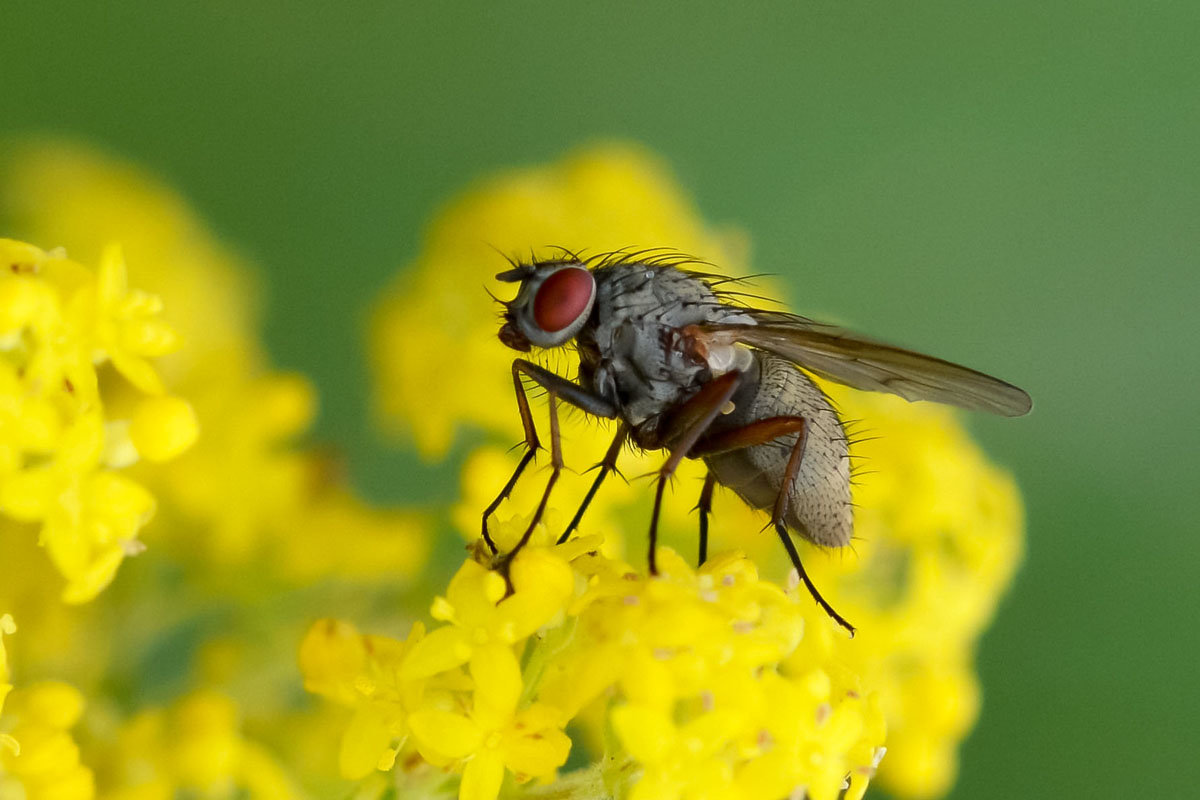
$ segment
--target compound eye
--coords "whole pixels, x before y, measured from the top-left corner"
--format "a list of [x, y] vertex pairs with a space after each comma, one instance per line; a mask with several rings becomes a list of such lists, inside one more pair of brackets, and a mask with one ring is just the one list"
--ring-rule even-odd
[[579, 267], [565, 267], [549, 275], [538, 289], [533, 304], [533, 319], [540, 329], [548, 333], [556, 333], [569, 327], [590, 310], [595, 291], [595, 281], [587, 269]]

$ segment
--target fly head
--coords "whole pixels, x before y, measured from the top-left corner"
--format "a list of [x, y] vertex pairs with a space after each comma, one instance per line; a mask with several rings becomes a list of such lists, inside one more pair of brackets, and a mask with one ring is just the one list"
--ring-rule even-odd
[[527, 353], [533, 347], [550, 348], [562, 345], [574, 338], [587, 321], [596, 299], [596, 284], [592, 273], [578, 261], [548, 261], [521, 265], [497, 275], [499, 281], [520, 283], [517, 295], [512, 301], [504, 302], [504, 323], [499, 332], [499, 338], [507, 347]]

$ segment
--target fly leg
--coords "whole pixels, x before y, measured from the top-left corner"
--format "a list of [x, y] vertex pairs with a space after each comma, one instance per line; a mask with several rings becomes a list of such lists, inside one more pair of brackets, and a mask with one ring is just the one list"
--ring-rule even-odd
[[735, 393], [741, 381], [742, 373], [733, 370], [705, 384], [697, 393], [674, 409], [667, 421], [659, 438], [669, 450], [668, 458], [659, 470], [649, 535], [649, 571], [652, 576], [657, 574], [656, 551], [659, 515], [665, 486], [683, 458], [689, 455], [694, 446]]
[[573, 518], [557, 541], [558, 545], [566, 542], [572, 533], [578, 526], [600, 486], [609, 473], [616, 470], [616, 461], [629, 433], [627, 425], [621, 423], [611, 444], [602, 461], [597, 465], [599, 472]]
[[702, 566], [707, 559], [708, 537], [708, 519], [711, 512], [712, 499], [716, 483], [715, 475], [710, 470], [707, 474], [696, 509], [699, 513], [699, 550], [697, 566]]
[[[787, 434], [803, 431], [805, 422], [803, 417], [784, 417], [763, 419], [738, 427], [703, 436], [693, 447], [689, 455], [699, 457], [730, 451], [767, 443]], [[700, 514], [699, 566], [707, 560], [708, 528], [708, 517], [711, 512], [711, 503], [717, 477], [710, 471], [707, 476], [696, 508]]]
[[488, 530], [488, 518], [511, 492], [519, 478], [541, 445], [533, 420], [523, 378], [528, 377], [548, 391], [549, 405], [552, 473], [533, 518], [516, 547], [503, 558], [505, 567], [528, 540], [543, 514], [551, 492], [563, 465], [561, 453], [556, 402], [560, 399], [588, 413], [601, 417], [612, 418], [616, 416], [616, 408], [606, 400], [575, 383], [524, 359], [514, 359], [512, 371], [518, 408], [524, 430], [526, 451], [513, 474], [497, 496], [484, 511], [482, 519], [482, 537], [494, 555], [499, 552]]
[[534, 423], [522, 377], [522, 360], [518, 359], [513, 361], [512, 372], [518, 409], [524, 432], [526, 450], [514, 472], [496, 497], [484, 510], [482, 516], [482, 537], [493, 555], [498, 554], [498, 549], [489, 533], [488, 520], [504, 499], [510, 495], [519, 478], [540, 447], [540, 442]]
[[507, 581], [508, 567], [517, 554], [527, 543], [543, 515], [553, 488], [559, 477], [563, 465], [555, 394], [551, 391], [548, 396], [550, 428], [551, 474], [535, 512], [521, 538], [513, 549], [501, 559], [500, 568]]
[[785, 519], [790, 489], [798, 474], [807, 438], [807, 427], [804, 417], [788, 417], [784, 416], [760, 420], [704, 438], [694, 447], [693, 454], [698, 456], [709, 455], [768, 443], [782, 436], [792, 433], [798, 434], [787, 464], [781, 489], [772, 510], [771, 523], [778, 534], [799, 577], [819, 606], [836, 622], [844, 628], [853, 636], [856, 629], [823, 598], [804, 568], [797, 550], [787, 529]]

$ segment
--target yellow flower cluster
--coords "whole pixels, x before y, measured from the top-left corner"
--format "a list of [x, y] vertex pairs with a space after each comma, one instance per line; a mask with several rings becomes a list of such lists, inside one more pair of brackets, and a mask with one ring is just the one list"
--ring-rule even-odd
[[[856, 540], [848, 553], [829, 553], [801, 545], [806, 566], [833, 605], [860, 628], [856, 640], [830, 640], [838, 658], [877, 694], [889, 727], [889, 755], [879, 777], [895, 794], [910, 798], [935, 797], [947, 791], [955, 776], [957, 748], [977, 718], [979, 691], [973, 665], [975, 646], [1013, 574], [1022, 552], [1022, 512], [1013, 479], [986, 461], [951, 410], [821, 383], [849, 424], [855, 470]], [[555, 254], [541, 243], [602, 250], [661, 245], [700, 255], [734, 276], [743, 272], [746, 260], [736, 236], [708, 233], [661, 166], [640, 152], [619, 146], [585, 150], [560, 164], [502, 174], [452, 203], [433, 225], [424, 250], [377, 309], [372, 341], [377, 375], [377, 405], [394, 430], [409, 431], [426, 455], [445, 454], [457, 426], [473, 425], [497, 436], [468, 454], [462, 475], [462, 498], [451, 518], [470, 542], [479, 537], [480, 513], [512, 473], [520, 454], [506, 449], [522, 436], [508, 366], [515, 355], [496, 339], [495, 307], [484, 291], [464, 292], [463, 287], [482, 282], [503, 298], [507, 288], [489, 280], [507, 265], [494, 250], [523, 256], [533, 242], [537, 257]], [[547, 514], [547, 525], [561, 532], [593, 480], [583, 469], [601, 461], [611, 433], [581, 413], [562, 415], [563, 450], [568, 466], [555, 488], [554, 505], [569, 515]], [[581, 531], [602, 536], [604, 553], [615, 558], [625, 552], [627, 532], [646, 531], [652, 493], [644, 483], [609, 479], [589, 509]], [[770, 574], [782, 577], [789, 567], [774, 535], [758, 535], [765, 520], [727, 492], [717, 491], [712, 524], [712, 546], [743, 549]], [[696, 520], [690, 511], [699, 493], [703, 465], [685, 461], [677, 474], [675, 501], [664, 504], [660, 539], [683, 552], [695, 552]], [[545, 481], [528, 475], [496, 513], [496, 520], [528, 513], [539, 501]], [[642, 476], [658, 468], [664, 455], [625, 452], [618, 463], [623, 475]], [[540, 353], [544, 365], [569, 377], [575, 367], [567, 350]], [[410, 346], [413, 341], [462, 342], [452, 363], [437, 356], [439, 350]], [[445, 403], [423, 404], [419, 391], [436, 384]], [[545, 412], [534, 409], [538, 426], [545, 432]], [[629, 549], [641, 553], [644, 539], [633, 538]]]
[[[83, 147], [59, 143], [37, 143], [18, 148], [3, 174], [2, 197], [14, 227], [35, 240], [55, 242], [80, 255], [98, 252], [104, 241], [116, 238], [130, 256], [138, 284], [151, 288], [170, 311], [170, 319], [187, 346], [162, 361], [164, 383], [193, 401], [204, 435], [184, 457], [145, 478], [159, 496], [173, 532], [163, 543], [190, 561], [248, 567], [293, 582], [332, 573], [355, 579], [413, 575], [425, 561], [424, 515], [410, 511], [368, 509], [341, 480], [328, 453], [298, 444], [316, 415], [316, 394], [306, 378], [272, 370], [259, 339], [258, 300], [249, 266], [214, 238], [176, 194], [128, 166], [104, 158]], [[328, 524], [335, 519], [342, 531], [339, 537], [328, 536]], [[357, 547], [347, 547], [348, 537], [362, 533]]]
[[[5, 239], [0, 246], [0, 514], [40, 526], [40, 541], [67, 582], [62, 599], [71, 603], [87, 602], [110, 583], [124, 557], [141, 551], [138, 533], [155, 512], [154, 496], [119, 470], [141, 459], [158, 463], [175, 457], [193, 444], [199, 430], [189, 403], [167, 394], [149, 359], [166, 354], [178, 345], [174, 331], [159, 319], [160, 299], [127, 286], [125, 261], [117, 247], [107, 247], [95, 272], [57, 252], [47, 253], [31, 245]], [[128, 386], [137, 397], [126, 397]]]
[[215, 692], [197, 692], [182, 699], [169, 710], [154, 709], [143, 711], [114, 728], [111, 721], [94, 721], [90, 755], [99, 768], [99, 776], [81, 762], [81, 751], [69, 732], [81, 721], [85, 705], [83, 696], [74, 686], [58, 681], [43, 681], [13, 691], [6, 707], [4, 700], [11, 689], [3, 637], [16, 631], [11, 615], [0, 616], [0, 727], [0, 798], [19, 800], [167, 800], [184, 795], [202, 796], [211, 800], [298, 800], [304, 795], [266, 749], [242, 735], [234, 701]]
[[0, 751], [0, 798], [20, 798], [24, 800], [91, 800], [95, 795], [93, 772], [80, 762], [79, 750], [70, 733], [81, 717], [84, 705], [83, 697], [75, 688], [65, 683], [48, 681], [27, 686], [13, 692], [5, 710], [5, 697], [12, 689], [3, 637], [16, 631], [12, 617], [6, 614], [0, 617]]
[[447, 623], [426, 635], [423, 625], [416, 624], [405, 642], [359, 635], [349, 625], [328, 620], [315, 623], [301, 647], [300, 662], [308, 689], [357, 709], [341, 745], [340, 766], [346, 777], [361, 778], [377, 767], [390, 768], [409, 733], [423, 758], [439, 767], [454, 764], [464, 771], [462, 797], [496, 798], [505, 767], [523, 778], [548, 776], [565, 761], [570, 744], [561, 730], [561, 714], [538, 703], [518, 710], [523, 686], [514, 648], [561, 612], [574, 587], [570, 566], [541, 550], [532, 550], [512, 564], [513, 594], [505, 602], [506, 580], [473, 561], [466, 561], [450, 584], [446, 596], [434, 600], [433, 616]]
[[[44, 141], [7, 150], [0, 167], [0, 211], [5, 229], [62, 247], [85, 263], [101, 259], [104, 282], [54, 252], [22, 247], [0, 270], [0, 322], [11, 318], [12, 281], [74, 286], [104, 297], [104, 306], [60, 297], [61, 313], [101, 322], [94, 349], [82, 354], [80, 369], [94, 364], [102, 405], [85, 407], [79, 384], [52, 409], [61, 417], [77, 403], [81, 414], [102, 412], [100, 466], [144, 490], [132, 499], [111, 481], [73, 505], [105, 514], [107, 536], [127, 540], [117, 515], [135, 512], [134, 498], [152, 496], [158, 512], [137, 570], [124, 572], [115, 588], [83, 607], [62, 605], [28, 531], [0, 513], [0, 608], [14, 610], [26, 633], [22, 664], [27, 674], [66, 676], [89, 697], [83, 760], [96, 769], [100, 797], [213, 796], [292, 797], [299, 793], [268, 754], [327, 740], [324, 718], [312, 711], [295, 685], [294, 644], [317, 609], [335, 601], [358, 609], [382, 595], [394, 599], [424, 563], [428, 546], [427, 515], [421, 510], [372, 507], [357, 496], [340, 473], [337, 454], [302, 441], [316, 414], [316, 394], [306, 378], [273, 370], [259, 340], [256, 297], [248, 266], [213, 238], [180, 198], [139, 171], [75, 145]], [[24, 453], [30, 436], [49, 437], [49, 422], [3, 395], [0, 391], [0, 492], [11, 490], [9, 453]], [[103, 243], [118, 239], [129, 258], [130, 283], [154, 291], [181, 347], [154, 359], [155, 370], [140, 369], [155, 339], [146, 335], [160, 305], [151, 295], [123, 291], [123, 262]], [[164, 464], [152, 462], [179, 447], [179, 404], [166, 401], [172, 394], [190, 398], [202, 436], [184, 455]], [[4, 337], [0, 370], [31, 382], [35, 376], [17, 360], [31, 358], [32, 333]], [[290, 770], [327, 790], [337, 771], [292, 751]], [[150, 373], [165, 390], [154, 403], [122, 372], [130, 371], [145, 384]], [[145, 709], [146, 700], [177, 697], [196, 686], [217, 688], [161, 708]], [[45, 453], [24, 459], [22, 470], [54, 466], [57, 455]], [[242, 708], [253, 740], [242, 734], [232, 703]], [[78, 434], [67, 443], [79, 450], [90, 442]], [[203, 775], [204, 763], [221, 772]]]
[[[428, 763], [462, 773], [458, 796], [463, 800], [495, 800], [508, 773], [520, 782], [550, 779], [565, 762], [572, 745], [563, 728], [584, 716], [614, 732], [594, 767], [604, 784], [635, 800], [784, 797], [805, 791], [815, 800], [849, 797], [861, 797], [881, 755], [885, 723], [874, 698], [836, 661], [833, 649], [812, 631], [832, 625], [807, 599], [759, 578], [751, 562], [734, 553], [713, 560], [695, 572], [668, 548], [661, 551], [662, 575], [648, 580], [628, 565], [598, 554], [598, 540], [583, 539], [555, 547], [529, 547], [511, 563], [511, 594], [502, 575], [468, 559], [432, 607], [432, 616], [445, 624], [426, 633], [418, 624], [405, 642], [357, 634], [349, 625], [326, 620], [313, 626], [300, 651], [307, 688], [355, 709], [342, 743], [342, 767], [352, 778], [392, 766], [408, 747]], [[421, 761], [402, 757], [397, 782], [402, 797], [411, 780], [423, 781]], [[568, 775], [561, 785], [578, 789], [561, 797], [600, 798], [595, 787]], [[528, 520], [513, 519], [506, 534]]]

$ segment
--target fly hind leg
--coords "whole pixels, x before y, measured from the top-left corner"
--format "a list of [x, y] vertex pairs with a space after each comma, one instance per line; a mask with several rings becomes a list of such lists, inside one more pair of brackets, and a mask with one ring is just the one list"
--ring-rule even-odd
[[712, 504], [712, 499], [716, 483], [715, 475], [711, 471], [707, 473], [696, 509], [699, 513], [699, 548], [697, 566], [702, 566], [707, 559], [708, 539], [708, 525]]
[[[820, 607], [836, 622], [854, 636], [855, 628], [824, 599], [805, 570], [785, 522], [790, 491], [799, 472], [807, 439], [807, 425], [804, 418], [784, 416], [755, 421], [744, 426], [723, 431], [701, 439], [692, 451], [695, 456], [710, 455], [765, 444], [792, 433], [798, 434], [790, 453], [781, 487], [772, 511], [771, 524], [776, 530], [800, 579]], [[701, 526], [701, 550], [702, 560], [706, 546], [707, 522], [706, 515], [702, 509]], [[707, 481], [704, 489], [709, 488]]]

